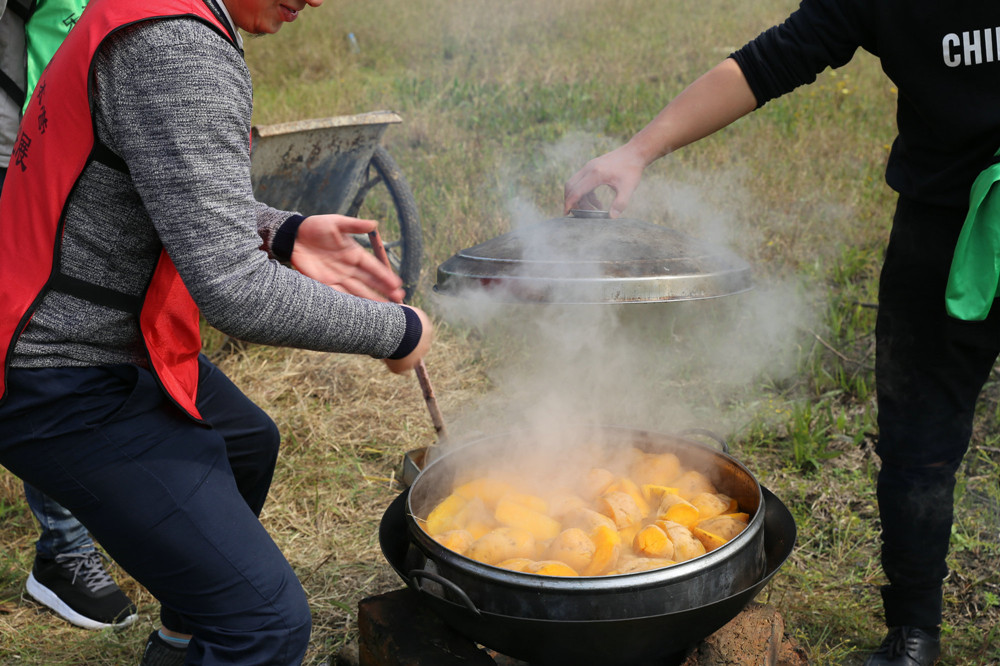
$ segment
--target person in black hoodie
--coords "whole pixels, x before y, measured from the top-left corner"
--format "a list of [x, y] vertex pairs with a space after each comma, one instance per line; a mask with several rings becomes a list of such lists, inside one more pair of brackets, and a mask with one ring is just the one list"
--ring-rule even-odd
[[879, 58], [885, 72], [898, 89], [897, 134], [887, 163], [886, 181], [899, 195], [881, 275], [876, 333], [876, 372], [879, 436], [876, 451], [881, 461], [877, 487], [882, 533], [881, 563], [889, 583], [881, 589], [888, 633], [880, 647], [866, 660], [866, 666], [926, 666], [939, 657], [943, 583], [952, 521], [955, 474], [968, 448], [976, 400], [1000, 352], [1000, 312], [994, 310], [981, 322], [960, 321], [946, 314], [945, 291], [957, 239], [969, 209], [970, 189], [977, 175], [992, 163], [1000, 138], [1000, 4], [886, 0], [806, 0], [781, 24], [765, 31], [690, 85], [627, 143], [589, 162], [566, 182], [565, 209], [600, 206], [593, 190], [605, 184], [615, 190], [611, 216], [621, 215], [649, 163], [722, 128], [800, 85], [811, 83], [822, 70], [847, 64], [860, 47]]

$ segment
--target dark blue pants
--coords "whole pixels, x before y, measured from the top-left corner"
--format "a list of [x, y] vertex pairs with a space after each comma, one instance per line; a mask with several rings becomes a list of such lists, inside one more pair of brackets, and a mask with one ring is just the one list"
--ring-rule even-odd
[[280, 442], [275, 424], [203, 356], [200, 367], [198, 407], [210, 427], [194, 423], [168, 401], [148, 371], [134, 366], [9, 370], [9, 398], [0, 408], [0, 463], [72, 511], [116, 561], [160, 601], [162, 619], [166, 628], [193, 634], [187, 664], [300, 664], [308, 644], [311, 622], [306, 597], [292, 569], [258, 520], [271, 481]]
[[910, 625], [928, 627], [940, 625], [942, 612], [942, 583], [948, 571], [946, 561], [952, 525], [955, 475], [968, 448], [976, 402], [1000, 350], [1000, 306], [995, 303], [986, 322], [962, 322], [946, 315], [944, 295], [952, 255], [966, 211], [956, 209], [927, 207], [903, 200], [898, 205], [882, 271], [876, 332], [876, 367], [879, 437], [876, 449], [882, 462], [877, 487], [882, 530], [882, 566], [890, 584], [881, 589], [888, 626]]

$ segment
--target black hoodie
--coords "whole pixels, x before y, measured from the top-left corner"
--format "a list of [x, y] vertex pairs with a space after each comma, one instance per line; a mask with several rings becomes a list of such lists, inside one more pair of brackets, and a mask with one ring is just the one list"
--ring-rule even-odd
[[983, 0], [807, 0], [783, 23], [768, 30], [733, 54], [743, 71], [760, 105], [811, 81], [827, 67], [839, 67], [849, 62], [859, 47], [879, 58], [883, 69], [898, 90], [896, 138], [887, 164], [886, 183], [903, 196], [925, 204], [968, 207], [970, 186], [980, 171], [990, 164], [1000, 144], [1000, 3]]

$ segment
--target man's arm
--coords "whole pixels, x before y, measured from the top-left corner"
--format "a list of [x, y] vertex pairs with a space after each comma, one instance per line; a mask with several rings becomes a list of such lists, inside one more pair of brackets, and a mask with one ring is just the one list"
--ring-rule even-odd
[[611, 186], [616, 195], [611, 207], [611, 215], [616, 218], [623, 212], [629, 199], [638, 185], [643, 171], [649, 164], [673, 151], [714, 133], [755, 109], [757, 101], [736, 61], [728, 58], [695, 81], [670, 102], [650, 123], [636, 134], [624, 145], [589, 162], [566, 183], [565, 190], [565, 213], [581, 204], [593, 207], [597, 204], [593, 191], [603, 185]]

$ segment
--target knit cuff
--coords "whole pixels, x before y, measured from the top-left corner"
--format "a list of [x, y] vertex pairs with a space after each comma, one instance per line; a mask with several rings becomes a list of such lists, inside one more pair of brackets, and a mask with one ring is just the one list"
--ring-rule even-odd
[[306, 218], [304, 216], [296, 214], [289, 217], [277, 230], [272, 241], [271, 247], [271, 251], [275, 258], [283, 262], [290, 262], [297, 233], [299, 227]]
[[422, 333], [422, 323], [419, 317], [415, 311], [409, 307], [401, 306], [406, 318], [406, 328], [402, 339], [394, 353], [387, 358], [394, 360], [403, 359], [414, 350], [421, 339]]

